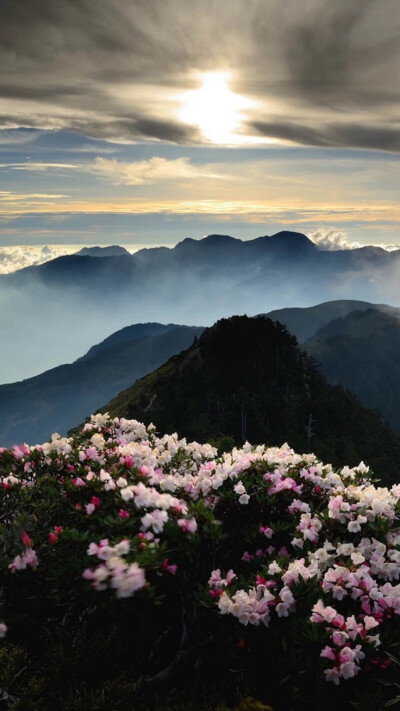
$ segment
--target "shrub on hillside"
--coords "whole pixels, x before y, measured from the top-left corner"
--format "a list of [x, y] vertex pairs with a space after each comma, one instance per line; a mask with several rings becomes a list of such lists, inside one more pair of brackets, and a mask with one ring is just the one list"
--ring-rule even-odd
[[36, 447], [18, 446], [0, 453], [1, 626], [0, 699], [4, 708], [17, 710], [166, 708], [208, 709], [236, 707], [244, 696], [255, 697], [277, 709], [329, 708], [345, 702], [376, 710], [395, 698], [400, 606], [400, 533], [396, 519], [400, 504], [400, 484], [390, 489], [373, 486], [366, 465], [334, 471], [311, 455], [297, 455], [286, 444], [279, 448], [246, 445], [218, 456], [215, 447], [179, 440], [177, 435], [158, 437], [153, 426], [98, 414], [70, 439], [54, 435], [51, 442]]

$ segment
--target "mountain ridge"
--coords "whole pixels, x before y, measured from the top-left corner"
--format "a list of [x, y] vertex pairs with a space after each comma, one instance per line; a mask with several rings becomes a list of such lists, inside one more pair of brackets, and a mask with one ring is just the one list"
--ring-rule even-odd
[[0, 446], [11, 446], [22, 441], [32, 444], [48, 440], [51, 434], [56, 431], [64, 435], [78, 421], [84, 418], [88, 412], [96, 409], [107, 399], [128, 387], [137, 379], [160, 365], [172, 355], [186, 348], [202, 331], [202, 327], [190, 327], [173, 324], [140, 324], [120, 330], [122, 334], [114, 334], [92, 348], [83, 356], [72, 363], [60, 365], [33, 377], [14, 383], [0, 385]]
[[261, 442], [279, 446], [285, 441], [298, 451], [314, 451], [319, 457], [336, 465], [348, 463], [355, 465], [362, 459], [392, 479], [397, 473], [396, 460], [400, 460], [400, 437], [373, 411], [366, 408], [359, 399], [339, 386], [328, 385], [310, 357], [301, 351], [295, 338], [282, 325], [262, 316], [254, 318], [236, 316], [218, 321], [212, 328], [207, 328], [194, 344], [108, 402], [100, 410], [114, 416], [132, 418], [148, 423], [152, 421], [160, 431], [170, 432], [178, 431], [189, 439], [201, 441], [232, 439], [238, 444], [248, 438], [253, 443]]

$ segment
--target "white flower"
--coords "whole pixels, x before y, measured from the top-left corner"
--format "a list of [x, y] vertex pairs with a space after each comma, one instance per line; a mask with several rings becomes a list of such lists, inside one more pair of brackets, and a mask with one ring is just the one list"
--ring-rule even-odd
[[347, 528], [349, 532], [354, 533], [359, 532], [361, 529], [360, 523], [357, 521], [349, 521]]
[[282, 570], [282, 568], [275, 562], [274, 562], [270, 564], [268, 568], [268, 573], [269, 575], [273, 575], [281, 572]]
[[242, 495], [246, 493], [246, 490], [241, 481], [234, 486], [234, 490], [236, 494]]
[[125, 555], [129, 552], [130, 548], [130, 542], [125, 539], [121, 541], [114, 547], [114, 552], [118, 555]]
[[354, 565], [360, 565], [365, 561], [365, 557], [359, 553], [357, 552], [353, 552], [350, 557]]
[[154, 533], [159, 533], [163, 531], [164, 525], [168, 520], [168, 512], [156, 509], [153, 512], [145, 514], [141, 519], [142, 526], [143, 530], [146, 530], [151, 527]]

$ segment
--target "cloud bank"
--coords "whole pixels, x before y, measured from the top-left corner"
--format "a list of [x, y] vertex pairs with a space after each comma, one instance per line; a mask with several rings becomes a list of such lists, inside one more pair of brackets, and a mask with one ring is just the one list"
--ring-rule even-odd
[[367, 246], [378, 247], [386, 250], [387, 251], [393, 251], [400, 248], [399, 244], [378, 243], [365, 245], [357, 241], [349, 241], [348, 235], [344, 232], [333, 227], [321, 228], [308, 234], [309, 237], [321, 250], [328, 251], [349, 250]]
[[20, 245], [12, 246], [0, 247], [0, 274], [7, 274], [32, 265], [41, 264], [55, 258], [78, 251], [79, 247], [71, 245], [60, 246], [50, 245], [39, 245], [37, 246]]

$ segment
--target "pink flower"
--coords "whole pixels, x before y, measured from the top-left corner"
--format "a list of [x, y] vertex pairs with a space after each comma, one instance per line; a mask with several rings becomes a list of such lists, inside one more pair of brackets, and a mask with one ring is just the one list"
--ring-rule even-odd
[[321, 651], [320, 656], [331, 660], [334, 661], [336, 660], [336, 655], [334, 651], [331, 647], [327, 646], [325, 646], [325, 648]]
[[178, 567], [176, 564], [169, 564], [169, 562], [168, 558], [165, 558], [161, 566], [161, 569], [166, 571], [173, 575], [175, 575], [177, 571]]
[[222, 585], [221, 571], [220, 569], [216, 569], [212, 571], [212, 572], [207, 585], [212, 586], [221, 587]]
[[22, 570], [26, 568], [26, 562], [23, 556], [17, 555], [14, 559], [9, 565], [10, 570], [14, 573], [17, 570]]
[[85, 487], [86, 485], [86, 483], [81, 479], [83, 478], [78, 477], [76, 479], [75, 477], [72, 481], [73, 484], [78, 487]]
[[36, 552], [31, 548], [28, 548], [25, 552], [25, 559], [28, 566], [32, 567], [36, 567], [38, 564], [38, 560]]
[[130, 517], [130, 516], [129, 512], [123, 509], [120, 509], [118, 513], [119, 517], [122, 519], [129, 519]]
[[321, 623], [326, 622], [330, 623], [338, 615], [335, 609], [331, 607], [325, 607], [323, 602], [320, 600], [313, 606], [312, 610], [311, 621], [317, 623]]
[[348, 679], [353, 677], [357, 675], [360, 670], [360, 667], [356, 665], [353, 661], [346, 661], [340, 665], [340, 674], [344, 679]]
[[24, 570], [28, 567], [36, 568], [38, 564], [38, 560], [36, 552], [31, 548], [27, 548], [22, 554], [15, 557], [11, 564], [9, 564], [9, 568], [13, 573], [18, 570]]
[[339, 685], [340, 681], [340, 677], [339, 670], [336, 666], [332, 668], [325, 670], [324, 673], [326, 680], [329, 681], [333, 682], [335, 685]]
[[193, 534], [197, 531], [197, 523], [195, 519], [191, 518], [192, 519], [178, 519], [177, 523], [178, 523], [179, 527], [185, 532]]
[[236, 575], [232, 569], [231, 569], [227, 572], [226, 579], [226, 584], [228, 587], [237, 576]]
[[366, 631], [370, 631], [369, 630], [374, 628], [379, 625], [378, 621], [373, 617], [366, 615], [364, 618], [364, 626]]
[[21, 536], [23, 544], [27, 547], [31, 547], [32, 545], [32, 541], [28, 534], [24, 531]]
[[337, 614], [332, 621], [332, 624], [337, 627], [340, 628], [344, 627], [345, 623], [345, 619], [344, 618], [341, 614]]
[[3, 623], [0, 623], [0, 639], [3, 639], [5, 636], [8, 630], [7, 625]]
[[346, 644], [349, 637], [348, 636], [345, 632], [335, 630], [332, 635], [332, 639], [335, 645], [341, 647], [342, 647]]
[[259, 532], [263, 534], [264, 534], [265, 537], [269, 539], [271, 538], [273, 534], [273, 530], [268, 526], [260, 526], [259, 528]]

